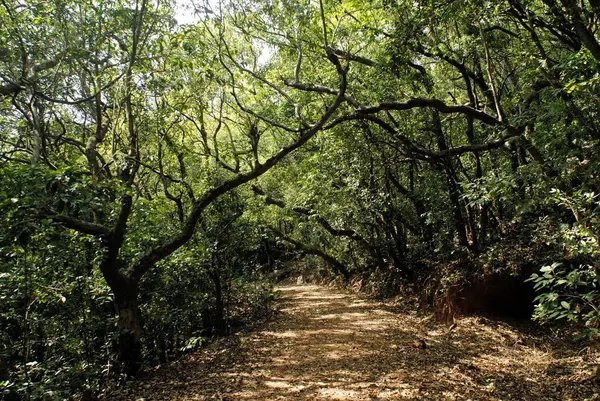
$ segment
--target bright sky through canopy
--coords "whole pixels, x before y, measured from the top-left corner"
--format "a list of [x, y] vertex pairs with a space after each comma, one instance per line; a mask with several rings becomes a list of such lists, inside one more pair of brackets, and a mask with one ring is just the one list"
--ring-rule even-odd
[[198, 17], [195, 12], [195, 8], [192, 1], [188, 0], [177, 0], [175, 8], [175, 17], [179, 25], [193, 24], [198, 21]]

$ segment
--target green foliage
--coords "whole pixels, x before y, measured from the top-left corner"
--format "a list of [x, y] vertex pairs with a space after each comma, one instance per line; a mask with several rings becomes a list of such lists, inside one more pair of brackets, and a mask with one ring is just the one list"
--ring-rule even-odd
[[[113, 357], [114, 325], [112, 296], [101, 275], [93, 269], [92, 262], [95, 256], [95, 243], [88, 238], [75, 236], [48, 223], [33, 227], [30, 223], [19, 235], [16, 242], [4, 236], [0, 245], [0, 317], [3, 346], [0, 357], [0, 366], [8, 367], [10, 374], [3, 377], [3, 385], [9, 393], [20, 396], [24, 399], [59, 400], [86, 389], [95, 389], [108, 377], [107, 364]], [[2, 228], [5, 233], [14, 228], [3, 223]]]
[[582, 332], [582, 336], [592, 338], [598, 331], [600, 320], [600, 303], [599, 272], [597, 262], [600, 252], [598, 237], [600, 227], [599, 212], [597, 197], [594, 193], [583, 192], [579, 191], [570, 196], [558, 190], [554, 190], [552, 199], [559, 205], [571, 211], [576, 220], [575, 224], [561, 226], [554, 238], [559, 241], [568, 261], [564, 262], [558, 262], [544, 266], [540, 269], [540, 273], [535, 273], [527, 280], [535, 283], [535, 288], [540, 294], [535, 298], [536, 303], [534, 318], [543, 322], [563, 319], [569, 321], [583, 324], [585, 328]]
[[585, 328], [582, 332], [582, 337], [593, 338], [598, 332], [598, 326], [600, 322], [600, 313], [598, 309], [600, 298], [596, 268], [588, 265], [580, 265], [573, 267], [565, 267], [559, 263], [548, 266], [543, 266], [540, 270], [540, 274], [534, 273], [528, 280], [535, 283], [535, 289], [541, 293], [535, 298], [536, 304], [534, 315], [534, 319], [545, 322], [563, 319], [567, 321], [584, 324]]

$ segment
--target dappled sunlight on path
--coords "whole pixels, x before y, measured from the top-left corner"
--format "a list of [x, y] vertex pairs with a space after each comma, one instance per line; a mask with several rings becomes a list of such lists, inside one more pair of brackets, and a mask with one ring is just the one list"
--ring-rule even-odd
[[[262, 330], [230, 337], [180, 362], [162, 368], [130, 389], [128, 396], [135, 400], [296, 400], [571, 400], [596, 399], [595, 387], [586, 377], [589, 373], [584, 354], [542, 347], [533, 336], [524, 341], [521, 334], [506, 325], [473, 318], [460, 320], [456, 329], [449, 332], [447, 327], [413, 311], [397, 311], [393, 313], [384, 305], [317, 286], [288, 286], [279, 288], [281, 292], [280, 311], [272, 322]], [[429, 344], [425, 350], [413, 346], [414, 341], [422, 338]]]

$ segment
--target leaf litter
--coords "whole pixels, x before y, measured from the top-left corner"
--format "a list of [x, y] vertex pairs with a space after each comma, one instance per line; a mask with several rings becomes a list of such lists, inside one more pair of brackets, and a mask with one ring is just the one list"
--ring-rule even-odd
[[279, 312], [266, 326], [250, 332], [243, 332], [224, 338], [189, 356], [149, 372], [143, 377], [105, 396], [107, 400], [159, 401], [216, 400], [345, 400], [349, 401], [398, 400], [600, 400], [599, 388], [594, 379], [595, 368], [600, 362], [600, 354], [596, 348], [583, 346], [542, 332], [479, 317], [460, 318], [451, 326], [438, 322], [402, 303], [386, 304], [361, 298], [355, 294], [344, 293], [325, 287], [312, 285], [280, 286]]

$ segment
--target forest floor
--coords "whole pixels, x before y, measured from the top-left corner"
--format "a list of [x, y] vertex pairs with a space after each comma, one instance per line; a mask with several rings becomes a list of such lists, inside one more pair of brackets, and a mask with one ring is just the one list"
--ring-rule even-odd
[[[384, 304], [321, 286], [303, 285], [278, 287], [281, 294], [278, 311], [273, 319], [262, 328], [225, 338], [181, 360], [158, 368], [112, 395], [110, 399], [155, 401], [164, 400], [489, 400], [600, 400], [600, 388], [592, 381], [594, 364], [599, 362], [598, 350], [531, 329], [531, 325], [517, 326], [480, 317], [460, 318], [453, 329], [432, 319], [430, 314], [418, 312], [401, 301]], [[422, 338], [428, 346], [424, 349], [418, 348], [415, 342]]]

